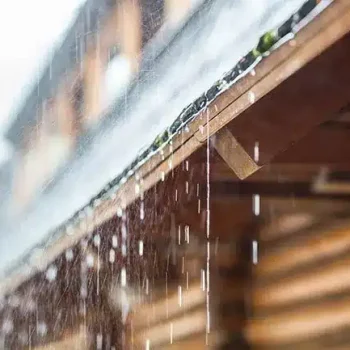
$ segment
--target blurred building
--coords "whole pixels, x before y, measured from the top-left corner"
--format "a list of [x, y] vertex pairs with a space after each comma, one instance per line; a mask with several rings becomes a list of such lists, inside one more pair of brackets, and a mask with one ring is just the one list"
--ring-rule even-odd
[[80, 139], [93, 129], [99, 128], [107, 110], [113, 106], [126, 91], [132, 81], [136, 79], [143, 59], [142, 51], [157, 36], [176, 30], [201, 2], [197, 0], [125, 0], [121, 1], [105, 0], [88, 0], [80, 10], [74, 25], [70, 28], [39, 80], [33, 86], [29, 94], [20, 107], [16, 110], [16, 114], [7, 134], [8, 139], [14, 147], [13, 171], [3, 186], [7, 188], [11, 187], [9, 214], [23, 211], [49, 184], [54, 183], [57, 172], [68, 164], [70, 159], [74, 157]]

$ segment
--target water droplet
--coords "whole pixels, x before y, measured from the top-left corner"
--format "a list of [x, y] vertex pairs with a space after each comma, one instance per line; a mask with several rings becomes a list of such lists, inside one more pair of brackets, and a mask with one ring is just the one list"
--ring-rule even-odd
[[127, 231], [125, 223], [124, 222], [121, 228], [121, 231], [123, 240], [125, 240], [127, 236]]
[[141, 202], [140, 211], [140, 220], [144, 220], [145, 213], [144, 212], [144, 204], [145, 203]]
[[253, 91], [249, 91], [248, 96], [249, 101], [250, 103], [254, 103], [255, 101], [255, 93]]
[[122, 255], [124, 258], [127, 254], [127, 249], [126, 244], [122, 244], [121, 251], [122, 251]]
[[137, 196], [140, 192], [140, 188], [139, 184], [136, 184], [135, 187], [135, 194], [137, 194]]
[[255, 239], [252, 243], [253, 257], [253, 264], [257, 264], [258, 262], [258, 243]]
[[150, 294], [149, 293], [149, 280], [150, 279], [146, 278], [146, 287], [145, 285], [146, 295]]
[[54, 265], [53, 265], [49, 267], [46, 272], [46, 279], [51, 282], [55, 280], [57, 275], [57, 267]]
[[96, 234], [93, 238], [93, 242], [96, 247], [99, 247], [101, 242], [101, 238], [99, 234]]
[[72, 261], [74, 257], [73, 250], [71, 249], [67, 249], [65, 253], [65, 257], [67, 261]]
[[189, 227], [187, 224], [185, 227], [185, 239], [186, 243], [190, 244], [189, 243]]
[[126, 271], [125, 267], [124, 266], [121, 270], [121, 286], [124, 287], [125, 287], [127, 282]]
[[164, 183], [165, 178], [165, 174], [163, 170], [161, 173], [161, 181], [163, 181]]
[[253, 211], [255, 216], [259, 216], [260, 214], [260, 196], [259, 194], [255, 194], [253, 197]]
[[182, 306], [182, 288], [179, 284], [178, 289], [178, 303], [181, 308]]
[[94, 256], [92, 254], [88, 254], [86, 257], [86, 262], [88, 267], [93, 267], [94, 263]]
[[203, 269], [201, 269], [201, 285], [202, 291], [205, 291], [205, 270]]
[[112, 238], [112, 246], [113, 248], [117, 248], [118, 246], [118, 237], [115, 235], [113, 235]]
[[185, 168], [187, 172], [189, 169], [189, 162], [187, 159], [185, 162]]
[[140, 240], [139, 243], [139, 255], [142, 256], [143, 256], [143, 249], [144, 247], [143, 240]]
[[110, 263], [114, 263], [115, 261], [115, 253], [114, 249], [111, 249], [109, 253], [109, 261]]
[[123, 214], [123, 212], [122, 208], [118, 207], [117, 210], [117, 216], [121, 218]]
[[259, 142], [255, 142], [254, 151], [254, 161], [257, 162], [259, 161]]
[[47, 334], [47, 326], [45, 322], [39, 322], [37, 326], [37, 334], [43, 337], [44, 336]]
[[97, 334], [96, 339], [96, 346], [98, 350], [101, 350], [102, 348], [103, 342], [103, 338], [102, 334]]

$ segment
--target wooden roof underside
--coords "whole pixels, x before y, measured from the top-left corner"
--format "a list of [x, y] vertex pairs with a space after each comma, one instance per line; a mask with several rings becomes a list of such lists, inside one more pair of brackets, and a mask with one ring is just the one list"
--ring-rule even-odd
[[[114, 199], [106, 200], [78, 225], [70, 228], [69, 234], [62, 232], [41, 253], [31, 257], [30, 263], [13, 270], [0, 284], [0, 294], [5, 294], [14, 289], [38, 271], [45, 269], [48, 265], [67, 249], [75, 245], [84, 237], [116, 216], [118, 209], [137, 205], [141, 194], [156, 188], [159, 193], [163, 193], [170, 208], [173, 198], [166, 197], [166, 193], [170, 193], [169, 184], [179, 182], [180, 174], [176, 181], [166, 175], [177, 174], [180, 165], [186, 160], [199, 166], [193, 168], [192, 179], [205, 185], [206, 177], [205, 167], [206, 144], [209, 137], [216, 151], [211, 150], [210, 176], [212, 199], [212, 209], [217, 211], [217, 217], [236, 208], [238, 213], [246, 211], [251, 219], [251, 198], [254, 193], [265, 193], [266, 197], [262, 210], [271, 213], [271, 206], [285, 214], [291, 205], [284, 200], [291, 197], [287, 187], [278, 183], [282, 177], [284, 182], [298, 184], [298, 191], [293, 195], [301, 209], [315, 197], [319, 200], [307, 208], [321, 213], [327, 206], [327, 200], [335, 197], [331, 194], [315, 194], [310, 189], [310, 181], [318, 174], [320, 166], [329, 166], [335, 170], [349, 170], [350, 146], [346, 115], [342, 110], [350, 101], [348, 86], [350, 79], [350, 69], [348, 63], [350, 55], [350, 3], [346, 0], [338, 0], [333, 3], [313, 21], [299, 32], [293, 40], [287, 42], [260, 63], [255, 70], [213, 101], [204, 112], [189, 125], [188, 129], [175, 137], [171, 146], [166, 146], [162, 152], [155, 155], [141, 167], [136, 176], [131, 177], [118, 191]], [[244, 225], [244, 216], [237, 215], [229, 227], [219, 227], [222, 220], [217, 220], [218, 227], [211, 227], [224, 236]], [[192, 218], [197, 209], [197, 201], [178, 211], [199, 230], [203, 230], [200, 220]], [[341, 194], [336, 197], [340, 210], [346, 207], [347, 195]], [[259, 161], [254, 161], [254, 146], [259, 143]], [[330, 120], [338, 120], [338, 128], [324, 123]], [[236, 151], [227, 152], [228, 146], [234, 147]]]

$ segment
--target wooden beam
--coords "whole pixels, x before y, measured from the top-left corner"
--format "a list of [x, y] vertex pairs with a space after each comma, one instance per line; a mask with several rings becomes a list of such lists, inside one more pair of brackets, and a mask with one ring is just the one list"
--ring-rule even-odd
[[350, 276], [349, 271], [350, 257], [343, 257], [342, 259], [325, 264], [319, 265], [310, 269], [294, 274], [286, 274], [281, 278], [274, 281], [258, 284], [254, 290], [253, 295], [253, 304], [256, 309], [261, 308], [274, 308], [312, 300], [341, 292], [350, 289]]
[[255, 172], [260, 168], [245, 150], [239, 143], [228, 128], [224, 127], [217, 133], [213, 139], [213, 143], [215, 148], [221, 157], [234, 172], [238, 177], [239, 179], [243, 179]]
[[245, 333], [247, 338], [251, 344], [262, 346], [269, 346], [278, 345], [284, 349], [283, 344], [290, 342], [297, 342], [321, 335], [330, 330], [335, 331], [350, 326], [350, 298], [347, 296], [345, 297], [315, 305], [306, 306], [302, 308], [262, 318], [251, 319], [247, 326]]
[[[273, 182], [238, 182], [227, 181], [223, 182], [217, 182], [211, 183], [211, 198], [223, 198], [232, 196], [238, 198], [250, 197], [255, 194], [259, 194], [261, 197], [270, 198], [296, 198], [323, 199], [342, 200], [346, 201], [350, 199], [350, 194], [346, 193], [315, 193], [312, 188], [312, 183], [304, 182], [287, 182], [283, 183]], [[204, 195], [205, 188], [201, 193]]]
[[316, 262], [320, 262], [325, 259], [334, 258], [350, 250], [350, 227], [348, 221], [347, 225], [343, 223], [340, 227], [323, 228], [317, 225], [314, 230], [307, 232], [303, 235], [293, 235], [293, 240], [289, 240], [281, 247], [275, 248], [274, 242], [268, 243], [264, 246], [259, 259], [259, 263], [256, 267], [255, 272], [258, 278], [263, 278], [269, 275], [284, 271], [286, 274], [290, 270]]

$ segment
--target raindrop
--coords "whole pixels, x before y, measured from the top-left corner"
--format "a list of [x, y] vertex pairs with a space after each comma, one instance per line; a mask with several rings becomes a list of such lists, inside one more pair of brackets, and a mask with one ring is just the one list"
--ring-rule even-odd
[[253, 198], [253, 211], [255, 216], [259, 216], [260, 214], [260, 196], [259, 194], [255, 194]]
[[150, 294], [149, 293], [149, 281], [147, 277], [146, 280], [146, 289], [145, 287], [146, 291], [146, 295]]
[[86, 258], [86, 262], [88, 267], [93, 267], [94, 263], [94, 256], [92, 254], [88, 254]]
[[249, 101], [250, 103], [254, 103], [255, 101], [255, 95], [253, 91], [249, 91], [248, 96]]
[[117, 248], [118, 246], [118, 237], [115, 235], [113, 235], [112, 238], [112, 244], [113, 248]]
[[186, 181], [185, 186], [186, 190], [186, 194], [190, 193], [189, 192], [189, 185], [188, 181]]
[[164, 183], [165, 178], [165, 174], [163, 170], [161, 173], [161, 181], [163, 181]]
[[124, 258], [127, 254], [127, 249], [125, 244], [122, 244], [121, 251], [122, 251], [122, 255]]
[[126, 278], [127, 280], [126, 275], [126, 270], [124, 266], [121, 270], [121, 286], [124, 287], [126, 286], [126, 281], [127, 283]]
[[255, 266], [258, 262], [258, 243], [255, 239], [252, 243], [253, 257], [253, 264], [255, 264]]
[[205, 290], [205, 270], [203, 269], [201, 269], [201, 287], [204, 292]]
[[189, 169], [189, 162], [187, 159], [185, 162], [185, 168], [187, 172]]
[[182, 288], [179, 284], [178, 289], [178, 302], [180, 307], [182, 307]]
[[114, 263], [115, 261], [115, 253], [114, 249], [111, 249], [109, 253], [109, 261], [110, 263]]
[[74, 257], [73, 250], [71, 249], [67, 249], [65, 253], [66, 260], [68, 261], [72, 261]]
[[117, 210], [117, 215], [118, 217], [122, 217], [123, 213], [123, 212], [122, 208], [118, 207]]
[[46, 279], [51, 282], [55, 280], [57, 275], [57, 267], [54, 265], [53, 265], [49, 267], [46, 272]]
[[190, 244], [189, 243], [189, 227], [187, 224], [185, 227], [185, 239], [186, 243]]
[[144, 212], [144, 204], [145, 203], [141, 202], [140, 211], [140, 220], [144, 220], [145, 213]]
[[173, 323], [171, 323], [170, 326], [170, 344], [174, 343], [173, 342]]
[[143, 240], [140, 240], [139, 243], [139, 255], [142, 256], [143, 256], [143, 251], [144, 245]]
[[139, 184], [136, 184], [135, 187], [135, 194], [137, 194], [137, 196], [140, 192], [140, 188]]
[[96, 345], [98, 350], [101, 350], [102, 348], [103, 341], [103, 337], [102, 334], [97, 334], [96, 339]]
[[101, 239], [99, 234], [96, 234], [93, 239], [93, 242], [96, 247], [99, 247], [101, 242]]
[[127, 235], [127, 231], [125, 223], [124, 222], [121, 228], [122, 237], [125, 241]]
[[37, 334], [43, 337], [44, 336], [47, 334], [47, 326], [45, 322], [39, 322], [37, 326]]
[[255, 162], [259, 162], [259, 142], [255, 142], [254, 151], [254, 160]]

